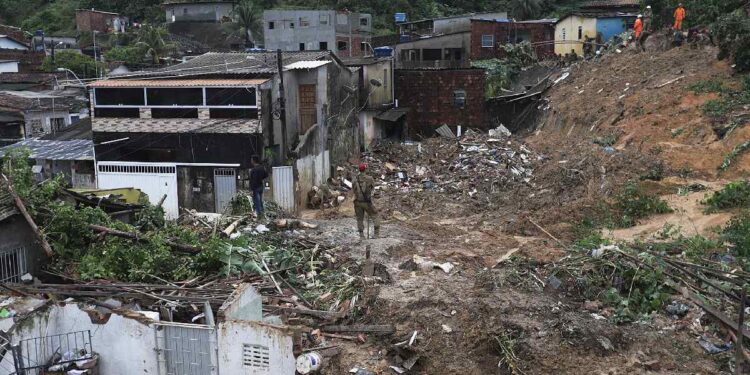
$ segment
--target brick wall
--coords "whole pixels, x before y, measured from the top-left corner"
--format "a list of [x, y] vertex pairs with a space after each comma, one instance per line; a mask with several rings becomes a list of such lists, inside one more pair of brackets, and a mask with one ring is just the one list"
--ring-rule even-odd
[[85, 10], [78, 10], [76, 13], [76, 24], [78, 32], [92, 32], [90, 31], [108, 32], [112, 26], [112, 19], [117, 16], [114, 14], [100, 12]]
[[[499, 47], [498, 43], [504, 44], [513, 38], [517, 31], [528, 31], [531, 35], [531, 42], [534, 43], [554, 40], [554, 34], [555, 26], [551, 23], [503, 23], [491, 21], [477, 20], [471, 20], [471, 39], [470, 58], [473, 60], [478, 60], [494, 58], [504, 58], [504, 52], [503, 48]], [[538, 58], [543, 59], [554, 57], [554, 44], [550, 43], [545, 45], [538, 45], [534, 47]], [[484, 48], [481, 46], [482, 40], [482, 35], [494, 35], [494, 46], [491, 48]]]
[[[487, 127], [484, 103], [485, 71], [481, 69], [457, 69], [455, 70], [395, 70], [396, 94], [400, 107], [406, 107], [410, 109], [407, 115], [407, 136], [412, 137], [419, 135], [434, 136], [434, 130], [447, 123], [454, 131], [457, 124], [464, 127], [483, 128]], [[459, 90], [466, 92], [466, 102], [463, 108], [457, 108], [454, 104], [454, 93]]]

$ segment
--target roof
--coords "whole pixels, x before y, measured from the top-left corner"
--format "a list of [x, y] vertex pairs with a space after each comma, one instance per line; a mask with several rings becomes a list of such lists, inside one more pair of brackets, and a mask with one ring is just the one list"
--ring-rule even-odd
[[36, 109], [71, 109], [77, 104], [84, 102], [86, 100], [77, 98], [71, 95], [61, 95], [56, 92], [9, 91], [0, 91], [0, 108], [11, 109], [22, 111]]
[[409, 109], [407, 108], [394, 108], [383, 112], [375, 116], [376, 119], [392, 122], [398, 121], [402, 117], [408, 113]]
[[358, 66], [371, 65], [384, 62], [388, 62], [393, 59], [390, 57], [380, 57], [382, 58], [374, 57], [368, 57], [364, 58], [358, 58], [348, 59], [343, 61], [346, 66]]
[[[171, 76], [210, 75], [233, 75], [264, 74], [271, 75], [277, 73], [277, 52], [244, 52], [224, 53], [210, 52], [190, 59], [185, 62], [160, 69], [146, 72], [135, 72], [129, 75], [119, 76], [118, 78], [132, 77], [161, 76], [166, 77]], [[298, 52], [282, 52], [282, 65], [288, 65], [298, 61], [309, 61], [327, 59], [339, 61], [337, 57], [329, 51], [302, 51]]]
[[0, 35], [0, 38], [6, 38], [14, 41], [18, 43], [27, 47], [27, 48], [31, 46], [27, 43], [23, 41], [17, 39], [9, 35]]
[[640, 0], [594, 0], [586, 2], [581, 5], [582, 8], [591, 8], [596, 7], [600, 8], [615, 7], [627, 7], [631, 6], [640, 7]]
[[0, 60], [0, 63], [4, 63], [13, 62], [17, 63], [20, 61], [18, 60]]
[[262, 84], [268, 81], [268, 79], [170, 79], [158, 80], [134, 79], [130, 80], [124, 79], [105, 79], [90, 84], [89, 87], [96, 88], [112, 88], [141, 87], [184, 87], [207, 86], [234, 87], [232, 86], [253, 86]]
[[558, 23], [572, 16], [577, 16], [587, 18], [617, 18], [619, 17], [624, 18], [637, 17], [637, 14], [633, 13], [620, 12], [610, 11], [578, 11], [574, 12], [571, 12], [561, 16], [556, 23]]
[[41, 140], [68, 141], [66, 140], [88, 140], [92, 139], [92, 127], [91, 118], [87, 117], [70, 126], [64, 128], [53, 133], [44, 135], [38, 138]]
[[1, 148], [0, 149], [0, 157], [8, 151], [15, 148], [25, 148], [29, 149], [31, 153], [30, 158], [35, 159], [58, 160], [94, 160], [93, 140], [73, 140], [61, 141], [34, 139], [29, 139]]
[[5, 180], [0, 176], [0, 222], [10, 217], [19, 213], [17, 210], [14, 200], [8, 189], [8, 186]]
[[317, 61], [299, 61], [283, 66], [284, 70], [310, 69], [315, 69], [329, 63], [329, 61], [321, 61], [315, 60]]
[[262, 132], [259, 120], [255, 119], [204, 119], [192, 118], [182, 119], [178, 118], [170, 119], [144, 119], [122, 118], [94, 118], [92, 128], [94, 132], [140, 133], [197, 133], [230, 134], [254, 134]]
[[550, 19], [524, 20], [526, 21], [515, 21], [510, 19], [500, 18], [493, 19], [479, 18], [474, 18], [470, 20], [473, 21], [493, 22], [498, 23], [506, 23], [529, 24], [548, 24], [546, 23], [553, 24], [559, 20], [554, 18]]
[[505, 11], [499, 11], [495, 12], [470, 13], [459, 15], [441, 17], [422, 19], [413, 21], [405, 22], [401, 22], [397, 25], [404, 25], [408, 24], [419, 23], [429, 21], [443, 20], [459, 18], [465, 18], [472, 17], [477, 16], [475, 17], [481, 18], [482, 15], [486, 15], [502, 13], [508, 13]]
[[117, 13], [109, 12], [92, 9], [76, 9], [76, 12], [84, 12], [97, 13], [115, 15], [120, 15]]

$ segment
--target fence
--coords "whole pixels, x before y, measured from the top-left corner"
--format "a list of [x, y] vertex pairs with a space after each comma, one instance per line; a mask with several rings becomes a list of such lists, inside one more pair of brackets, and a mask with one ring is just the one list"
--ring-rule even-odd
[[90, 330], [85, 330], [21, 340], [17, 346], [12, 347], [16, 374], [23, 375], [37, 374], [37, 371], [27, 372], [29, 370], [44, 369], [49, 366], [55, 357], [59, 356], [54, 364], [62, 364], [71, 363], [79, 360], [82, 355], [87, 354], [91, 355], [93, 352]]
[[160, 363], [159, 367], [161, 375], [209, 375], [218, 373], [218, 346], [216, 340], [216, 331], [212, 326], [192, 324], [168, 323], [156, 324], [155, 330], [157, 350], [157, 357]]

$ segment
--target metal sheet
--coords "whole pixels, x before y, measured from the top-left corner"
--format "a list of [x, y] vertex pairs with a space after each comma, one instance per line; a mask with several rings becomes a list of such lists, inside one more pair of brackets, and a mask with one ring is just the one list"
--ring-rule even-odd
[[273, 167], [272, 170], [273, 192], [274, 200], [280, 207], [289, 212], [294, 212], [296, 208], [294, 193], [294, 187], [293, 166], [283, 166], [281, 167]]
[[314, 69], [330, 63], [330, 61], [324, 60], [317, 60], [315, 61], [300, 61], [284, 66], [284, 70], [308, 69]]
[[232, 168], [214, 168], [215, 200], [215, 209], [217, 213], [223, 213], [227, 211], [232, 200], [236, 194], [236, 171]]
[[218, 359], [217, 355], [216, 334], [213, 328], [202, 325], [194, 325], [162, 323], [155, 325], [155, 329], [157, 348], [157, 359], [164, 365], [159, 367], [160, 371], [164, 369], [164, 375], [209, 375], [218, 373], [217, 368]]

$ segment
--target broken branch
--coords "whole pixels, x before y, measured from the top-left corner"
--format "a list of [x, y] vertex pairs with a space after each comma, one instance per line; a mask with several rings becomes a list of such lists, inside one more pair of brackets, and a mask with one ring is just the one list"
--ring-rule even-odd
[[[141, 242], [147, 242], [148, 240], [144, 237], [139, 236], [139, 233], [126, 232], [90, 223], [89, 228], [97, 232], [105, 234]], [[196, 254], [202, 251], [200, 248], [189, 245], [178, 243], [172, 240], [165, 240], [166, 244], [176, 251], [189, 254]]]

